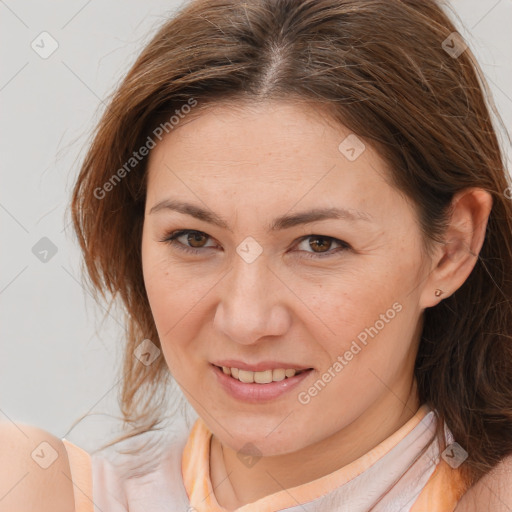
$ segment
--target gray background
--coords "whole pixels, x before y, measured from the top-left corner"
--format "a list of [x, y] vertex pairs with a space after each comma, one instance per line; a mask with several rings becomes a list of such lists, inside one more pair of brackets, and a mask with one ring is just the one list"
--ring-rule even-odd
[[[1, 149], [0, 225], [2, 240], [0, 258], [0, 419], [34, 424], [91, 450], [117, 430], [120, 425], [111, 414], [117, 415], [117, 369], [122, 359], [121, 343], [122, 328], [113, 313], [101, 324], [104, 311], [96, 305], [81, 285], [80, 254], [69, 225], [68, 204], [71, 189], [92, 130], [104, 106], [102, 102], [113, 90], [153, 32], [182, 3], [160, 0], [145, 1], [125, 0], [54, 1], [50, 2], [0, 0], [0, 55], [2, 64], [0, 73]], [[508, 130], [512, 128], [512, 0], [452, 0], [452, 4], [463, 22], [458, 27], [479, 59], [493, 92], [495, 101]], [[45, 60], [30, 45], [45, 30], [58, 42], [58, 49]], [[58, 251], [44, 262], [37, 258], [32, 249], [44, 236], [50, 240]], [[69, 430], [75, 419], [89, 411], [93, 414]], [[511, 161], [511, 149], [506, 145], [505, 150]]]

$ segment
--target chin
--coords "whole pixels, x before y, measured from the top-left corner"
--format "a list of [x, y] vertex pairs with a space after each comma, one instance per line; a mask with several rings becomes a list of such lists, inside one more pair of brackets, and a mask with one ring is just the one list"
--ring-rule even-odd
[[234, 451], [249, 455], [256, 455], [268, 457], [281, 455], [293, 452], [305, 447], [309, 444], [307, 440], [303, 440], [294, 429], [287, 429], [281, 425], [280, 430], [276, 430], [276, 426], [282, 421], [282, 417], [277, 421], [268, 422], [260, 428], [256, 428], [254, 424], [255, 420], [251, 420], [250, 424], [243, 422], [238, 425], [232, 421], [230, 428], [225, 431], [221, 429], [218, 436], [215, 434], [220, 440], [224, 444], [230, 447]]

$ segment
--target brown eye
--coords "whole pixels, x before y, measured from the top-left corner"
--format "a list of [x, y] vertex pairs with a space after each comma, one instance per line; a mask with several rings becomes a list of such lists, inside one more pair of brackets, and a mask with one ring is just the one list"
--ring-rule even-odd
[[[203, 251], [201, 249], [211, 249], [211, 246], [206, 246], [203, 242], [207, 241], [210, 237], [205, 233], [199, 231], [189, 230], [179, 230], [168, 234], [162, 239], [160, 241], [168, 244], [182, 251], [197, 254]], [[183, 237], [183, 241], [178, 240]]]
[[[299, 245], [303, 244], [305, 249], [299, 250], [303, 257], [316, 259], [334, 256], [337, 253], [350, 249], [350, 245], [345, 242], [332, 237], [320, 235], [309, 235], [301, 238]], [[179, 230], [168, 234], [160, 241], [168, 244], [182, 251], [195, 254], [203, 253], [203, 249], [212, 249], [216, 246], [205, 245], [211, 237], [203, 232], [191, 230]], [[331, 248], [333, 244], [338, 244], [339, 247]]]
[[188, 243], [192, 246], [191, 247], [199, 248], [203, 247], [203, 244], [201, 244], [201, 238], [204, 241], [209, 237], [203, 233], [199, 232], [190, 232], [186, 238]]
[[[299, 245], [303, 244], [304, 250], [298, 251], [305, 253], [303, 257], [312, 258], [319, 258], [330, 257], [337, 253], [342, 252], [350, 248], [350, 245], [343, 241], [328, 236], [316, 235], [310, 235], [303, 238]], [[333, 243], [340, 245], [337, 248], [331, 249]]]
[[[332, 239], [325, 237], [319, 236], [315, 236], [317, 237], [310, 237], [312, 241], [309, 245], [311, 248], [315, 250], [315, 252], [325, 252], [328, 250], [332, 243]], [[319, 251], [316, 251], [316, 249], [319, 249]]]

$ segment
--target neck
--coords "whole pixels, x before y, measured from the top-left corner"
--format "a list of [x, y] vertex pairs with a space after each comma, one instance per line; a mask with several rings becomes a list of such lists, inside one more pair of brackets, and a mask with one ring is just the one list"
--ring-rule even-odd
[[309, 482], [336, 471], [357, 459], [375, 447], [395, 432], [414, 416], [420, 406], [417, 394], [416, 382], [414, 380], [409, 395], [404, 404], [391, 390], [352, 423], [329, 437], [294, 452], [275, 456], [261, 457], [255, 465], [248, 467], [238, 458], [237, 452], [226, 445], [222, 445], [216, 437], [212, 435], [210, 459], [210, 476], [216, 499], [220, 506], [230, 511], [274, 493]]

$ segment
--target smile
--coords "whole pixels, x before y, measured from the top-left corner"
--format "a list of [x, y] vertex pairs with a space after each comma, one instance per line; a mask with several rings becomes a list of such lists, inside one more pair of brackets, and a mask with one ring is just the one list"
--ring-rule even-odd
[[292, 369], [278, 368], [256, 371], [227, 366], [218, 366], [212, 363], [210, 366], [218, 383], [224, 391], [231, 397], [239, 401], [251, 403], [260, 403], [274, 400], [288, 393], [315, 372], [312, 368]]
[[221, 367], [224, 374], [231, 376], [233, 378], [238, 380], [243, 383], [250, 383], [267, 384], [271, 382], [278, 382], [284, 380], [284, 379], [293, 377], [307, 370], [286, 369], [282, 368], [278, 369], [269, 369], [261, 371], [252, 371], [231, 367]]

